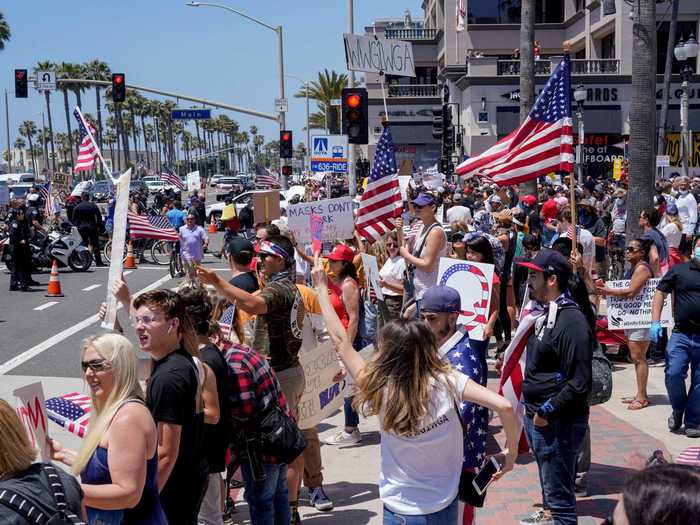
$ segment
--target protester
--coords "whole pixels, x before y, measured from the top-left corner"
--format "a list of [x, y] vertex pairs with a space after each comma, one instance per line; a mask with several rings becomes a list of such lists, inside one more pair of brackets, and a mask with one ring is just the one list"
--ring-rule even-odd
[[669, 268], [681, 262], [682, 258], [679, 249], [682, 237], [683, 226], [679, 219], [677, 205], [671, 204], [665, 208], [665, 214], [663, 219], [664, 223], [661, 231], [667, 242], [669, 249]]
[[254, 272], [249, 270], [255, 254], [255, 250], [251, 242], [244, 238], [240, 237], [233, 237], [225, 246], [225, 252], [227, 256], [232, 277], [229, 281], [230, 284], [247, 292], [252, 294], [259, 289], [258, 281]]
[[401, 316], [402, 299], [404, 288], [405, 259], [399, 253], [398, 234], [393, 231], [386, 235], [385, 245], [388, 253], [388, 257], [379, 271], [379, 283], [382, 288], [382, 292], [391, 320], [397, 319]]
[[680, 247], [681, 254], [686, 257], [692, 257], [691, 251], [692, 249], [692, 241], [698, 220], [698, 204], [693, 194], [689, 191], [690, 187], [689, 180], [687, 176], [681, 176], [676, 179], [677, 187], [679, 192], [675, 202], [679, 212], [679, 217], [683, 227], [683, 235]]
[[180, 251], [183, 261], [188, 261], [192, 263], [200, 264], [202, 261], [209, 242], [207, 234], [203, 227], [196, 223], [197, 218], [196, 213], [190, 211], [187, 215], [186, 224], [179, 229]]
[[186, 221], [187, 214], [182, 208], [182, 203], [177, 199], [172, 205], [171, 209], [165, 214], [170, 223], [175, 230], [179, 231], [181, 227], [185, 225]]
[[[0, 398], [0, 521], [5, 525], [23, 525], [36, 522], [36, 517], [39, 513], [48, 518], [55, 516], [60, 510], [64, 510], [70, 522], [76, 525], [84, 525], [85, 513], [82, 503], [83, 493], [75, 478], [49, 463], [33, 463], [38, 452], [30, 443], [24, 426], [13, 407]], [[62, 493], [65, 503], [59, 504], [55, 496], [56, 492]], [[35, 517], [28, 514], [33, 506], [36, 512]], [[51, 481], [48, 476], [53, 476]]]
[[136, 525], [168, 525], [161, 505], [157, 484], [157, 430], [153, 419], [144, 402], [144, 395], [138, 381], [137, 362], [132, 344], [122, 335], [108, 333], [84, 340], [81, 355], [81, 362], [85, 380], [89, 386], [93, 412], [87, 434], [78, 453], [63, 447], [57, 440], [50, 440], [52, 458], [72, 467], [73, 473], [80, 474], [89, 523]]
[[654, 276], [662, 276], [668, 271], [669, 263], [669, 246], [663, 234], [657, 228], [661, 220], [661, 216], [656, 208], [652, 207], [640, 212], [639, 225], [643, 230], [642, 239], [650, 241], [651, 245], [649, 256], [649, 261]]

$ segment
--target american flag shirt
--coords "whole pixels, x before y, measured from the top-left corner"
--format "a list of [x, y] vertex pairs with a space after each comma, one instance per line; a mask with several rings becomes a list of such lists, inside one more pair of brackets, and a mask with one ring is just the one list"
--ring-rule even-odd
[[[464, 440], [464, 451], [463, 470], [477, 468], [481, 466], [486, 456], [486, 450], [488, 423], [488, 409], [471, 402], [460, 402], [459, 411], [465, 429]], [[453, 369], [467, 376], [474, 381], [481, 384], [485, 372], [476, 353], [470, 346], [468, 332], [459, 327], [456, 333], [442, 345], [439, 351], [441, 356], [449, 361]]]

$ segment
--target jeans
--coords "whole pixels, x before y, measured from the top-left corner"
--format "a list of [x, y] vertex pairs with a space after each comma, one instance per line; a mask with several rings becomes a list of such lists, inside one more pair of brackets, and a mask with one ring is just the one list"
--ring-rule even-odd
[[359, 416], [352, 406], [352, 402], [355, 396], [344, 397], [344, 407], [345, 427], [352, 428], [357, 428], [359, 425]]
[[249, 463], [243, 460], [241, 466], [245, 489], [244, 497], [249, 506], [251, 522], [256, 525], [286, 525], [290, 523], [291, 518], [287, 487], [287, 464], [264, 464], [265, 479], [260, 481], [254, 481]]
[[[686, 334], [674, 331], [668, 341], [665, 370], [665, 382], [667, 391], [673, 411], [685, 413], [685, 426], [700, 426], [700, 334]], [[689, 365], [690, 367], [691, 381], [689, 390], [687, 392], [685, 382]]]
[[563, 418], [552, 421], [545, 427], [536, 427], [529, 416], [524, 417], [524, 427], [527, 438], [538, 466], [538, 470], [543, 500], [543, 507], [551, 512], [556, 525], [577, 525], [576, 500], [574, 483], [576, 471], [576, 457], [588, 427], [588, 415], [574, 418]]
[[425, 515], [406, 515], [395, 513], [384, 507], [383, 516], [383, 525], [456, 525], [458, 518], [458, 501], [456, 497], [453, 502], [445, 508], [437, 512]]

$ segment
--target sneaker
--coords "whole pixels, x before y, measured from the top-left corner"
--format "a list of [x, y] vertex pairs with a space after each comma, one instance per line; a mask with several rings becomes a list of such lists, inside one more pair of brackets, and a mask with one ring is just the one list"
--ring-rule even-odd
[[695, 438], [699, 438], [700, 436], [700, 425], [687, 425], [686, 423], [685, 434], [688, 437]]
[[668, 423], [668, 427], [671, 432], [676, 432], [681, 428], [683, 420], [683, 412], [677, 411], [672, 411], [671, 417], [670, 415], [667, 422]]
[[519, 525], [555, 525], [550, 510], [540, 509], [528, 517], [520, 520]]
[[361, 434], [358, 429], [354, 429], [352, 433], [348, 433], [343, 430], [338, 432], [332, 436], [323, 440], [323, 443], [330, 445], [336, 445], [355, 444], [361, 442]]
[[318, 511], [329, 511], [333, 510], [333, 503], [328, 497], [325, 492], [322, 486], [320, 486], [313, 488], [309, 488], [309, 498], [311, 506], [315, 507]]
[[301, 518], [299, 513], [298, 510], [293, 510], [291, 513], [291, 518], [290, 525], [300, 525], [301, 523]]

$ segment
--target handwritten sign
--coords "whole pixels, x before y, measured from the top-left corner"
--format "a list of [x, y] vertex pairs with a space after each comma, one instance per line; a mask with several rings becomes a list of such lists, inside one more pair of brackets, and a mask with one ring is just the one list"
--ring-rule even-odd
[[379, 38], [372, 36], [363, 36], [351, 34], [344, 34], [344, 40], [347, 66], [348, 70], [376, 73], [383, 72], [388, 75], [393, 75], [415, 77], [415, 65], [411, 43], [393, 39]]
[[189, 172], [186, 177], [187, 183], [187, 188], [188, 192], [197, 192], [201, 187], [201, 183], [200, 174], [198, 170], [193, 172]]
[[470, 339], [484, 340], [484, 327], [488, 320], [491, 300], [491, 291], [493, 284], [494, 265], [479, 263], [448, 258], [441, 258], [439, 263], [438, 284], [449, 286], [457, 290], [460, 294], [462, 312], [458, 320], [459, 324], [464, 325], [469, 332]]
[[320, 254], [322, 246], [323, 221], [322, 217], [316, 214], [312, 213], [309, 217], [310, 224], [310, 228], [312, 243], [312, 250], [315, 255]]
[[50, 451], [47, 442], [48, 428], [43, 388], [41, 382], [36, 382], [14, 390], [13, 394], [16, 399], [16, 411], [26, 430], [31, 444], [41, 451], [41, 456], [44, 461], [50, 461]]
[[323, 225], [321, 241], [332, 241], [336, 239], [348, 239], [353, 237], [354, 226], [353, 213], [353, 206], [351, 197], [342, 197], [334, 199], [329, 199], [292, 205], [287, 208], [288, 226], [297, 241], [304, 244], [311, 243], [310, 216], [317, 215], [321, 217]]
[[326, 341], [311, 350], [300, 352], [299, 357], [300, 363], [304, 369], [306, 384], [305, 390], [298, 405], [299, 415], [299, 428], [304, 429], [312, 428], [342, 406], [346, 383], [344, 379], [338, 382], [333, 381], [334, 377], [341, 371], [336, 354], [330, 341]]
[[[608, 325], [610, 329], [628, 329], [649, 328], [651, 324], [651, 307], [653, 298], [660, 278], [655, 278], [647, 281], [641, 291], [634, 297], [628, 299], [610, 296], [606, 297]], [[672, 326], [673, 320], [671, 296], [667, 295], [663, 306], [660, 320], [662, 327]], [[606, 281], [606, 286], [613, 289], [623, 289], [629, 286], [630, 280]]]
[[268, 223], [273, 220], [279, 219], [281, 215], [280, 212], [280, 195], [279, 190], [268, 190], [266, 191], [257, 191], [253, 193], [253, 209], [254, 219], [256, 223]]
[[363, 253], [361, 255], [365, 276], [367, 281], [373, 288], [377, 296], [378, 300], [383, 301], [384, 299], [380, 284], [379, 283], [379, 270], [376, 256]]

